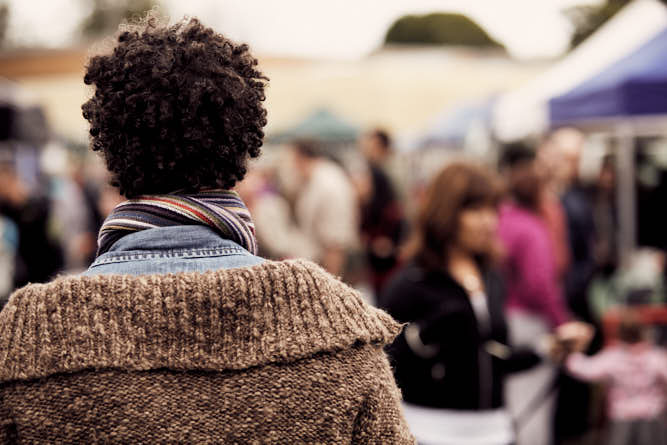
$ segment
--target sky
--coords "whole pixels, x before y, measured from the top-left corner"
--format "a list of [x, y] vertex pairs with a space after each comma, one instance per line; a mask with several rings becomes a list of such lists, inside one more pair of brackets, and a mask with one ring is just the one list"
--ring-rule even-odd
[[[568, 47], [571, 26], [562, 13], [563, 8], [584, 4], [599, 4], [601, 0], [335, 0], [329, 1], [311, 0], [162, 0], [165, 10], [174, 20], [186, 15], [199, 17], [203, 22], [235, 40], [247, 42], [259, 55], [294, 56], [310, 58], [359, 59], [380, 47], [387, 29], [399, 17], [405, 14], [421, 14], [431, 12], [457, 12], [465, 14], [477, 22], [493, 37], [504, 44], [513, 56], [520, 59], [552, 57], [562, 54]], [[7, 36], [20, 45], [66, 46], [75, 40], [77, 26], [89, 11], [90, 0], [5, 0], [10, 6], [10, 25]]]

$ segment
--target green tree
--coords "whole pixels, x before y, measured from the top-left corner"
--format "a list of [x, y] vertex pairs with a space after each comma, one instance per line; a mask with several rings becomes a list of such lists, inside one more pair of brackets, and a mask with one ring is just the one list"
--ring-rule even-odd
[[93, 8], [91, 12], [81, 25], [81, 32], [86, 37], [98, 37], [113, 32], [123, 20], [133, 19], [142, 16], [157, 5], [157, 0], [93, 0]]
[[493, 39], [477, 24], [468, 18], [459, 14], [434, 13], [420, 16], [412, 15], [403, 16], [392, 24], [385, 37], [385, 44], [416, 44], [439, 45], [457, 45], [494, 48], [504, 48], [501, 44]]
[[[571, 37], [570, 46], [574, 48], [584, 41], [632, 0], [609, 0], [597, 6], [580, 6], [569, 8], [564, 11], [574, 26], [574, 31]], [[667, 4], [667, 0], [660, 0], [662, 4]]]

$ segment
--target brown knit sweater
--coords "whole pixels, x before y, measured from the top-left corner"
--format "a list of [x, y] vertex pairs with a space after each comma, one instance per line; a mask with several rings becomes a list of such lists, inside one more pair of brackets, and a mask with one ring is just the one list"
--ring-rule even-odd
[[401, 327], [386, 314], [365, 304], [357, 293], [310, 262], [266, 262], [256, 266], [212, 272], [141, 276], [114, 275], [62, 277], [50, 283], [25, 286], [14, 294], [0, 316], [0, 443], [334, 443], [413, 444], [401, 412], [400, 397], [382, 347], [396, 336]]

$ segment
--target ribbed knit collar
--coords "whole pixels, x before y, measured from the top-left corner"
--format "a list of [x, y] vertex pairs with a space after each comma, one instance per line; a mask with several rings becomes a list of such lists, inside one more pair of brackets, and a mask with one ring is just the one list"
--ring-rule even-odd
[[340, 350], [361, 343], [387, 344], [400, 332], [400, 326], [387, 314], [366, 304], [356, 292], [312, 263], [302, 261], [266, 262], [256, 266], [208, 272], [137, 276], [125, 275], [72, 276], [60, 278], [50, 283], [29, 285], [15, 292], [0, 315], [0, 381], [38, 378], [57, 373], [94, 369], [146, 370], [164, 368], [176, 370], [238, 370], [270, 363], [289, 362], [321, 352]]

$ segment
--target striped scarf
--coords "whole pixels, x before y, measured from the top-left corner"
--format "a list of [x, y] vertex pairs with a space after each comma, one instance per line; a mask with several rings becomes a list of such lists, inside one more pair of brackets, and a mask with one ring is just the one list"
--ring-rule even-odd
[[148, 195], [125, 201], [116, 206], [103, 223], [98, 236], [98, 256], [108, 251], [114, 243], [127, 234], [151, 228], [182, 225], [205, 225], [210, 227], [223, 237], [234, 241], [253, 254], [257, 254], [257, 245], [254, 226], [249, 212], [239, 195], [234, 191], [213, 190], [190, 194]]

